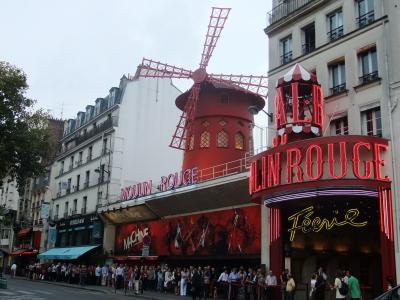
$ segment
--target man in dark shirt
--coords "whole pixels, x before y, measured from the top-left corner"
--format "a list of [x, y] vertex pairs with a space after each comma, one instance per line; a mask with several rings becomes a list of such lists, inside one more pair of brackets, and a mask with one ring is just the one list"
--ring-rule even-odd
[[201, 276], [198, 272], [196, 268], [194, 268], [192, 279], [192, 288], [191, 286], [192, 296], [193, 300], [196, 300], [197, 296], [200, 300], [201, 298], [200, 293], [202, 284], [201, 280], [202, 280]]

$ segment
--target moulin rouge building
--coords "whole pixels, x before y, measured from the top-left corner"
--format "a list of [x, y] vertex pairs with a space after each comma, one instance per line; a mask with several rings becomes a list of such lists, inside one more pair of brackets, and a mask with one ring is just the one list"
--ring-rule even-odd
[[253, 200], [268, 208], [268, 231], [264, 231], [264, 237], [268, 235], [268, 246], [263, 248], [263, 256], [269, 257], [269, 264], [274, 273], [278, 274], [285, 268], [289, 269], [300, 284], [308, 281], [314, 271], [319, 267], [323, 267], [331, 279], [337, 271], [351, 269], [361, 281], [366, 298], [380, 292], [387, 276], [395, 277], [395, 261], [392, 195], [391, 189], [390, 142], [380, 137], [351, 135], [333, 136], [323, 137], [324, 97], [315, 75], [307, 71], [297, 63], [288, 73], [277, 81], [275, 101], [275, 120], [276, 134], [273, 139], [273, 147], [255, 157], [250, 168], [249, 192], [252, 196]]

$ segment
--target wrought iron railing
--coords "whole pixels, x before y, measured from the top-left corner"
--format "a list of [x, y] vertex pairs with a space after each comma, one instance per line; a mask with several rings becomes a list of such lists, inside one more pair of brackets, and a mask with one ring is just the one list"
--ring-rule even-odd
[[329, 40], [329, 41], [333, 41], [338, 39], [343, 36], [343, 26], [340, 26], [334, 29], [333, 29], [327, 33]]
[[367, 74], [365, 74], [360, 77], [359, 78], [361, 82], [361, 84], [365, 84], [376, 80], [379, 78], [378, 73], [378, 71], [375, 71]]
[[267, 13], [267, 26], [279, 21], [305, 6], [310, 3], [316, 1], [314, 0], [286, 0], [281, 3], [273, 8], [270, 12]]
[[315, 43], [306, 43], [302, 45], [302, 53], [305, 54], [311, 53], [311, 52], [315, 50]]
[[372, 11], [368, 12], [367, 13], [362, 15], [357, 18], [357, 21], [358, 27], [363, 27], [369, 24], [375, 20], [375, 16], [374, 11], [373, 9]]
[[292, 61], [292, 51], [285, 53], [282, 55], [281, 56], [281, 64], [285, 64], [291, 61]]
[[346, 83], [342, 83], [342, 84], [337, 85], [331, 88], [330, 89], [331, 95], [335, 95], [343, 92], [346, 90]]

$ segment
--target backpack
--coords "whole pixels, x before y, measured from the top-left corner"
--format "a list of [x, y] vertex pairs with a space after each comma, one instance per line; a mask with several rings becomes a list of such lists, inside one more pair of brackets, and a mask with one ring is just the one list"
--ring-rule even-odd
[[339, 289], [339, 293], [344, 296], [346, 296], [347, 295], [349, 291], [349, 287], [347, 283], [343, 280], [341, 280], [341, 285]]

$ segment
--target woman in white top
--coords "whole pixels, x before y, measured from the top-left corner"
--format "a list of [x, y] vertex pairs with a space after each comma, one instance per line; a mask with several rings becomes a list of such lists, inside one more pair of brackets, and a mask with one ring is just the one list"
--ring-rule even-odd
[[180, 292], [181, 297], [182, 296], [186, 296], [187, 282], [189, 274], [188, 273], [186, 268], [183, 268], [181, 272]]
[[337, 274], [334, 283], [333, 287], [331, 287], [333, 291], [334, 288], [336, 294], [335, 297], [335, 299], [345, 299], [346, 297], [346, 295], [342, 295], [339, 290], [341, 288], [342, 284], [342, 278], [343, 276], [341, 272], [337, 272]]
[[309, 295], [311, 300], [314, 299], [315, 286], [316, 284], [317, 279], [317, 275], [318, 274], [314, 273], [311, 278], [310, 285], [310, 293]]

